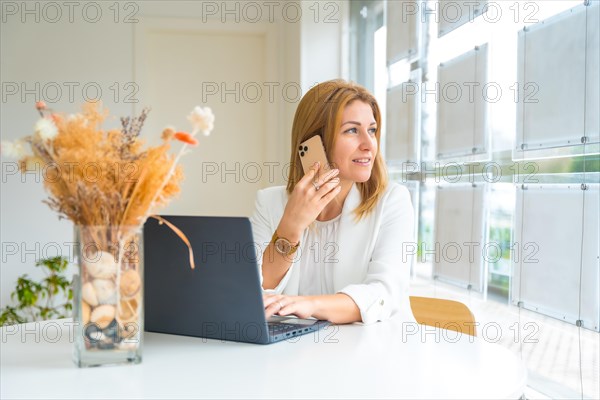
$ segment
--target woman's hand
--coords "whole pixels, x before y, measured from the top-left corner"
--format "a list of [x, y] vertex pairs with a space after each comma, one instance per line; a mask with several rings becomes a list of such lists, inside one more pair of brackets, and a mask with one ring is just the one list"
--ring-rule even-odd
[[343, 324], [363, 321], [359, 308], [351, 297], [343, 292], [330, 295], [300, 296], [289, 296], [278, 294], [263, 294], [263, 301], [265, 309], [265, 316], [268, 318], [276, 314], [281, 316], [294, 315], [300, 318], [315, 318], [321, 320], [327, 320], [335, 324]]
[[290, 195], [277, 231], [282, 236], [293, 242], [299, 241], [303, 231], [314, 221], [323, 210], [335, 197], [341, 190], [340, 182], [336, 175], [340, 174], [338, 169], [333, 169], [323, 174], [317, 174], [320, 168], [318, 161], [310, 170], [295, 186], [293, 191]]
[[265, 308], [265, 316], [268, 318], [276, 314], [281, 316], [294, 315], [300, 318], [311, 318], [315, 312], [316, 308], [315, 301], [309, 297], [305, 296], [288, 296], [276, 294], [263, 294], [263, 300]]

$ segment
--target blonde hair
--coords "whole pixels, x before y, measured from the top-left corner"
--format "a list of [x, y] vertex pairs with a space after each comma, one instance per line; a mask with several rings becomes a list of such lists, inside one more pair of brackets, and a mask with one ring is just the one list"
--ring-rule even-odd
[[[357, 84], [340, 79], [320, 83], [309, 90], [303, 97], [298, 105], [293, 122], [292, 133], [290, 167], [286, 192], [291, 193], [297, 183], [304, 175], [299, 155], [297, 150], [302, 142], [317, 134], [321, 136], [325, 147], [328, 159], [331, 160], [331, 153], [337, 140], [337, 133], [341, 125], [342, 114], [346, 106], [355, 101], [362, 101], [371, 107], [377, 126], [376, 137], [379, 148], [381, 135], [381, 114], [376, 99], [366, 88]], [[361, 195], [361, 204], [353, 211], [359, 220], [373, 210], [388, 184], [386, 167], [379, 150], [375, 158], [370, 178], [365, 182], [356, 182], [357, 187]]]

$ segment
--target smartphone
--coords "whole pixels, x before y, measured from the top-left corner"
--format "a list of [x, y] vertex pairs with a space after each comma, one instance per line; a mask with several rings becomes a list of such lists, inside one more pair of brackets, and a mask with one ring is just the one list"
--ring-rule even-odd
[[298, 151], [303, 169], [305, 174], [313, 167], [316, 162], [320, 162], [320, 168], [317, 174], [328, 172], [331, 168], [328, 162], [324, 146], [321, 139], [320, 135], [315, 135], [300, 144]]

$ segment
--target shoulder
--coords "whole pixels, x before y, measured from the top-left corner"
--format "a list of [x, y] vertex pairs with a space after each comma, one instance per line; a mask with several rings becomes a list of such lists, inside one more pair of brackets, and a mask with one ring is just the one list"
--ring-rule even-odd
[[388, 185], [384, 193], [380, 202], [382, 206], [390, 205], [397, 206], [399, 205], [404, 206], [412, 206], [412, 204], [409, 190], [405, 186], [395, 182], [388, 183]]
[[287, 197], [286, 187], [284, 186], [274, 186], [272, 187], [265, 188], [257, 191], [257, 197], [263, 198], [264, 199], [276, 199], [284, 197]]
[[377, 213], [383, 222], [390, 223], [393, 221], [405, 221], [409, 218], [413, 218], [414, 210], [409, 190], [406, 186], [393, 182], [394, 183], [389, 183], [377, 206]]
[[409, 190], [406, 186], [396, 183], [390, 183], [386, 189], [382, 197], [379, 202], [375, 216], [379, 227], [386, 230], [387, 234], [397, 238], [400, 235], [410, 234], [413, 228], [415, 219], [414, 210]]
[[288, 197], [287, 192], [285, 186], [275, 186], [262, 189], [258, 190], [256, 197], [257, 202], [265, 206], [270, 207], [281, 205], [285, 205]]

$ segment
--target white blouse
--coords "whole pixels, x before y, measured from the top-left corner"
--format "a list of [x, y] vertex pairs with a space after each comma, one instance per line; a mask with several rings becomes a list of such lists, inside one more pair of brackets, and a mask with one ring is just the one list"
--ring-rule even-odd
[[[414, 322], [408, 295], [408, 287], [410, 279], [410, 250], [417, 248], [413, 237], [414, 215], [409, 192], [405, 187], [394, 183], [390, 183], [372, 211], [357, 222], [354, 210], [361, 204], [361, 195], [356, 185], [353, 185], [343, 205], [341, 216], [332, 220], [313, 223], [314, 227], [305, 230], [300, 239], [300, 246], [289, 269], [275, 288], [265, 290], [266, 293], [277, 293], [292, 296], [298, 295], [343, 293], [351, 297], [360, 309], [362, 322], [367, 324], [383, 320], [398, 312], [404, 321]], [[285, 185], [258, 190], [255, 211], [251, 219], [254, 241], [264, 249], [270, 243], [273, 233], [280, 222], [288, 200], [288, 195]], [[262, 266], [263, 251], [257, 251], [257, 266]], [[260, 276], [262, 282], [262, 270]]]
[[338, 234], [341, 214], [336, 217], [327, 221], [316, 221], [309, 227], [306, 239], [301, 245], [301, 253], [299, 262], [299, 295], [316, 295], [335, 294], [333, 275], [335, 267], [338, 261], [336, 257], [339, 250], [338, 244]]

